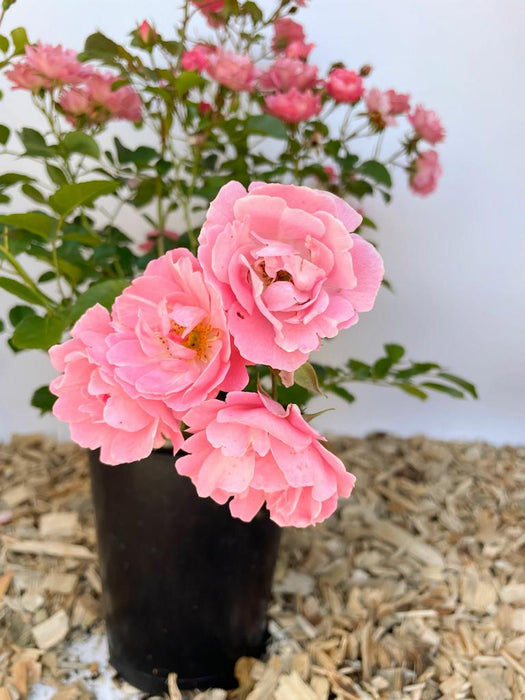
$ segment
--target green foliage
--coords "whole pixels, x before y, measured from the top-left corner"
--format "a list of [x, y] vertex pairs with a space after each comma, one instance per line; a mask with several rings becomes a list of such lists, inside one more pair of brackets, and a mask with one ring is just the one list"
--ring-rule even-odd
[[[208, 74], [181, 69], [181, 54], [192, 45], [191, 22], [200, 13], [193, 7], [186, 25], [171, 36], [154, 35], [144, 43], [135, 27], [126, 47], [98, 31], [87, 37], [80, 59], [103, 71], [107, 68], [117, 77], [112, 89], [130, 85], [141, 95], [144, 119], [136, 128], [149, 127], [147, 142], [132, 148], [124, 144], [119, 125], [104, 121], [103, 109], [91, 124], [88, 117], [79, 117], [74, 126], [64, 119], [64, 106], [60, 102], [60, 89], [35, 91], [32, 97], [42, 115], [41, 129], [19, 126], [15, 140], [8, 125], [0, 124], [0, 154], [17, 152], [21, 173], [0, 169], [0, 289], [13, 297], [8, 326], [0, 326], [13, 350], [46, 349], [61, 338], [87, 309], [98, 302], [109, 309], [116, 297], [161, 249], [183, 246], [194, 251], [207, 207], [227, 181], [236, 180], [247, 187], [253, 181], [286, 182], [322, 188], [356, 204], [378, 193], [388, 203], [395, 164], [409, 171], [419, 151], [418, 139], [410, 135], [401, 142], [401, 156], [388, 158], [381, 154], [381, 138], [365, 110], [335, 103], [327, 93], [322, 94], [323, 110], [318, 116], [293, 124], [271, 115], [265, 103], [266, 93], [257, 89], [240, 93], [213, 82]], [[296, 371], [293, 387], [284, 387], [278, 375], [263, 367], [250, 368], [250, 387], [256, 391], [258, 380], [284, 405], [291, 402], [304, 407], [314, 394], [334, 395], [350, 403], [356, 399], [347, 387], [358, 381], [393, 387], [423, 400], [433, 391], [455, 397], [476, 396], [475, 386], [432, 362], [409, 362], [402, 346], [388, 343], [382, 356], [370, 363], [352, 358], [339, 368], [307, 363]], [[217, 18], [228, 26], [218, 31], [235, 39], [237, 53], [269, 57], [272, 24], [277, 16], [293, 16], [299, 7], [290, 0], [275, 1], [275, 12], [265, 13], [255, 0], [227, 0]], [[24, 28], [14, 28], [9, 37], [0, 35], [1, 69], [23, 54], [29, 41]], [[161, 235], [157, 237], [158, 247], [143, 255], [134, 244], [149, 231], [163, 232], [175, 227], [180, 235], [176, 241]], [[44, 386], [34, 393], [32, 404], [41, 411], [49, 410], [55, 399]], [[121, 209], [127, 213], [136, 210], [131, 239], [122, 230]], [[359, 233], [366, 237], [377, 225], [365, 214]], [[354, 138], [366, 138], [373, 143], [373, 149], [354, 148]], [[27, 258], [39, 264], [35, 279], [24, 270]], [[38, 162], [38, 176], [31, 177], [25, 173], [34, 160]], [[22, 198], [23, 204], [8, 213], [6, 206]], [[372, 159], [364, 159], [354, 152], [375, 153]], [[3, 10], [12, 5], [14, 0], [2, 0]]]
[[120, 186], [118, 182], [102, 181], [92, 181], [72, 184], [66, 184], [60, 187], [49, 199], [49, 203], [53, 210], [63, 217], [69, 214], [78, 207], [93, 203], [94, 200], [104, 195], [108, 195], [114, 193]]

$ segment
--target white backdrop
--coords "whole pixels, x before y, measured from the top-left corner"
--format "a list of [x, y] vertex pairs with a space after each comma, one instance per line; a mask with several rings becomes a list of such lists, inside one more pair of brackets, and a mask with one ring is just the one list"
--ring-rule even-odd
[[[524, 443], [525, 374], [524, 363], [525, 317], [523, 199], [525, 93], [521, 87], [525, 62], [525, 3], [521, 0], [443, 0], [438, 3], [422, 3], [418, 0], [311, 0], [299, 16], [317, 47], [312, 58], [325, 68], [331, 61], [344, 59], [350, 68], [369, 62], [376, 67], [368, 84], [411, 92], [416, 100], [439, 112], [449, 133], [441, 152], [445, 172], [438, 194], [426, 199], [413, 197], [399, 178], [389, 209], [377, 201], [367, 208], [379, 224], [381, 248], [396, 295], [382, 291], [375, 311], [364, 316], [358, 326], [332, 343], [324, 355], [335, 361], [349, 355], [371, 359], [379, 355], [383, 342], [398, 342], [407, 346], [413, 360], [436, 360], [477, 383], [481, 397], [478, 403], [435, 397], [424, 403], [385, 388], [357, 387], [358, 401], [350, 407], [337, 403], [337, 410], [317, 419], [318, 428], [359, 435], [377, 429], [408, 435], [420, 432], [444, 438], [480, 438], [498, 442]], [[175, 20], [176, 1], [93, 0], [77, 4], [67, 0], [18, 0], [3, 29], [25, 24], [31, 38], [81, 48], [83, 38], [97, 27], [120, 40], [145, 15], [163, 31]], [[53, 375], [45, 357], [33, 352], [15, 356], [2, 343], [0, 347], [0, 440], [14, 432], [42, 430], [65, 437], [68, 432], [51, 418], [42, 421], [28, 405], [32, 390]], [[24, 96], [9, 93], [1, 104], [1, 122], [27, 124]], [[6, 295], [0, 291], [0, 316], [5, 316]]]

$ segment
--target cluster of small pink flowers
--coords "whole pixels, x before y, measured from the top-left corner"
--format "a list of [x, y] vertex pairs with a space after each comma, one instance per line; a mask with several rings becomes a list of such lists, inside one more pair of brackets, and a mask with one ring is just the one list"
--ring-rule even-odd
[[50, 90], [68, 85], [76, 85], [82, 82], [88, 73], [88, 69], [78, 61], [76, 52], [69, 49], [39, 43], [35, 46], [25, 46], [25, 56], [10, 69], [5, 74], [14, 85], [15, 89], [25, 89], [34, 92], [42, 90]]
[[74, 86], [62, 93], [59, 103], [68, 121], [77, 127], [86, 124], [102, 124], [113, 119], [119, 119], [139, 122], [142, 116], [142, 104], [139, 96], [131, 86], [125, 85], [114, 89], [114, 85], [120, 78], [112, 73], [102, 73], [93, 71], [86, 78], [81, 85]]
[[288, 123], [296, 123], [310, 119], [320, 113], [322, 109], [321, 95], [316, 89], [319, 83], [317, 66], [307, 64], [307, 58], [314, 45], [305, 43], [305, 34], [302, 25], [289, 18], [281, 18], [275, 22], [272, 49], [277, 55], [277, 59], [259, 79], [259, 88], [264, 93], [272, 93], [265, 97], [265, 106], [268, 113]]
[[5, 73], [17, 89], [25, 89], [35, 92], [42, 90], [51, 91], [58, 88], [61, 92], [56, 99], [69, 122], [76, 126], [88, 124], [101, 124], [111, 119], [120, 119], [138, 122], [142, 115], [142, 104], [138, 95], [132, 87], [126, 85], [113, 89], [115, 83], [120, 77], [108, 73], [104, 74], [79, 62], [74, 51], [42, 44], [34, 46], [26, 46], [25, 56]]
[[[237, 182], [224, 186], [210, 209], [201, 234], [198, 259], [186, 249], [175, 249], [149, 263], [145, 271], [116, 300], [110, 313], [98, 304], [87, 311], [74, 326], [71, 339], [49, 350], [54, 367], [61, 373], [49, 387], [58, 396], [53, 413], [70, 424], [72, 438], [82, 446], [101, 450], [101, 460], [111, 465], [142, 459], [167, 439], [187, 454], [175, 463], [180, 474], [190, 477], [199, 493], [223, 504], [229, 500], [233, 516], [250, 521], [264, 504], [277, 524], [301, 527], [322, 521], [334, 512], [339, 496], [350, 496], [355, 480], [339, 459], [322, 446], [322, 437], [306, 422], [295, 404], [284, 408], [263, 393], [242, 392], [248, 383], [247, 364], [263, 363], [279, 372], [288, 386], [293, 380], [293, 373], [322, 341], [357, 322], [359, 313], [371, 309], [383, 275], [382, 259], [371, 245], [352, 232], [362, 218], [344, 201], [328, 193], [297, 186], [253, 184], [247, 191]], [[185, 441], [180, 429], [182, 420], [191, 434]], [[219, 392], [227, 392], [226, 401], [216, 398]]]

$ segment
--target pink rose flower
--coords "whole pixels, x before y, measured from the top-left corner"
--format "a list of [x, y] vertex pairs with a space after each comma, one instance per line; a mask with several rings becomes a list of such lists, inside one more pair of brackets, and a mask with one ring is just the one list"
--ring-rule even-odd
[[197, 260], [187, 249], [180, 248], [171, 251], [149, 263], [143, 275], [135, 280], [114, 303], [112, 313], [115, 331], [108, 338], [108, 360], [115, 366], [115, 375], [130, 396], [162, 401], [175, 412], [183, 412], [209, 398], [216, 396], [219, 391], [240, 390], [246, 386], [248, 377], [244, 363], [232, 346], [221, 298], [215, 289], [206, 283]]
[[407, 118], [413, 126], [417, 135], [431, 144], [435, 144], [444, 140], [445, 136], [445, 131], [440, 119], [434, 111], [425, 109], [422, 105], [418, 105], [414, 111]]
[[330, 73], [326, 83], [326, 92], [338, 102], [345, 102], [352, 103], [357, 101], [361, 98], [365, 91], [362, 78], [354, 71], [343, 68], [336, 68]]
[[285, 57], [280, 57], [275, 62], [259, 79], [259, 87], [265, 91], [272, 91], [285, 92], [293, 88], [295, 88], [300, 91], [309, 89], [315, 87], [318, 82], [318, 68], [314, 66], [297, 59], [292, 59]]
[[244, 91], [251, 92], [259, 75], [259, 71], [248, 56], [240, 55], [219, 48], [214, 53], [210, 54], [207, 67], [207, 71], [212, 79], [234, 91]]
[[93, 70], [81, 86], [74, 87], [62, 94], [59, 102], [68, 120], [75, 125], [80, 125], [84, 122], [95, 124], [101, 124], [112, 119], [121, 119], [136, 122], [140, 121], [142, 114], [142, 104], [138, 95], [131, 86], [122, 86], [113, 91], [112, 86], [119, 78], [111, 73], [103, 74]]
[[410, 99], [410, 94], [397, 93], [394, 89], [390, 89], [385, 93], [388, 97], [390, 104], [390, 115], [397, 115], [405, 113], [409, 111], [410, 107], [409, 101]]
[[191, 0], [192, 3], [198, 7], [205, 16], [209, 24], [214, 27], [222, 26], [223, 23], [218, 14], [222, 12], [224, 8], [224, 0]]
[[305, 38], [304, 27], [290, 18], [281, 18], [276, 21], [274, 25], [274, 34], [272, 44], [272, 49], [277, 53], [283, 52], [291, 42], [296, 42], [304, 43]]
[[374, 247], [359, 236], [350, 234], [361, 222], [361, 217], [345, 202], [331, 193], [290, 185], [253, 183], [247, 192], [239, 182], [230, 182], [222, 188], [211, 206], [199, 238], [199, 257], [206, 276], [219, 290], [228, 316], [229, 327], [239, 352], [248, 362], [266, 364], [278, 370], [294, 371], [306, 361], [310, 353], [318, 349], [322, 338], [336, 336], [339, 331], [356, 323], [359, 313], [372, 308], [383, 274], [382, 260]]
[[323, 521], [335, 511], [339, 496], [348, 497], [353, 489], [355, 477], [347, 471], [339, 459], [319, 443], [323, 438], [302, 417], [297, 405], [289, 405], [286, 410], [278, 403], [261, 394], [242, 392], [231, 392], [224, 401], [211, 400], [189, 411], [183, 418], [193, 436], [187, 438], [182, 449], [189, 454], [178, 459], [175, 465], [179, 474], [190, 477], [200, 497], [209, 497], [223, 505], [233, 496], [229, 504], [232, 515], [246, 522], [251, 520], [265, 503], [272, 519], [281, 526], [303, 527]]
[[[160, 231], [154, 230], [147, 233], [146, 240], [139, 244], [138, 249], [145, 253], [150, 252], [156, 244], [156, 240], [160, 234]], [[179, 237], [178, 233], [166, 229], [162, 231], [162, 236], [171, 240], [177, 241]]]
[[387, 126], [392, 126], [396, 125], [396, 121], [392, 114], [392, 105], [390, 99], [389, 94], [376, 88], [372, 88], [367, 92], [365, 100], [370, 121], [377, 130], [382, 130]]
[[295, 59], [307, 60], [310, 53], [315, 48], [315, 44], [313, 43], [306, 44], [305, 42], [301, 41], [292, 41], [286, 48], [284, 53], [286, 57], [290, 58]]
[[438, 154], [435, 150], [429, 150], [420, 154], [416, 159], [413, 164], [414, 171], [410, 178], [410, 188], [416, 193], [424, 196], [430, 194], [435, 191], [442, 172]]
[[15, 88], [37, 91], [41, 89], [49, 90], [66, 85], [75, 85], [82, 81], [88, 71], [77, 59], [77, 55], [75, 51], [56, 46], [46, 45], [40, 43], [35, 46], [25, 46], [25, 57], [13, 66], [10, 70], [6, 71], [6, 75], [14, 84]]
[[278, 94], [270, 95], [265, 98], [265, 102], [267, 110], [270, 114], [288, 123], [297, 123], [301, 121], [305, 121], [317, 115], [321, 112], [322, 106], [321, 97], [315, 94], [310, 90], [301, 92], [294, 87], [287, 92]]
[[53, 407], [53, 414], [59, 419], [70, 424], [71, 439], [84, 448], [101, 449], [101, 462], [114, 465], [139, 460], [148, 456], [154, 448], [162, 447], [168, 438], [172, 441], [175, 453], [180, 447], [183, 440], [180, 430], [180, 420], [166, 406], [162, 401], [151, 401], [141, 398], [131, 398], [115, 378], [114, 369], [107, 359], [107, 338], [113, 331], [109, 312], [98, 304], [86, 311], [73, 327], [70, 340], [51, 348], [49, 352], [52, 364], [62, 374], [51, 382], [50, 389], [58, 398]]
[[200, 73], [207, 68], [209, 61], [209, 56], [215, 51], [212, 47], [202, 44], [201, 44], [194, 47], [194, 48], [183, 53], [181, 61], [182, 68], [187, 71], [195, 71]]

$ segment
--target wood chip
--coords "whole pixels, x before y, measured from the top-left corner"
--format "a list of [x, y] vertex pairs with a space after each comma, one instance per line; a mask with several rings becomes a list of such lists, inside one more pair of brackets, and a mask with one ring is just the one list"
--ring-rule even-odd
[[8, 571], [0, 577], [0, 601], [8, 591], [13, 577], [13, 571]]
[[79, 526], [79, 521], [78, 514], [74, 512], [56, 512], [54, 513], [48, 513], [41, 516], [39, 524], [39, 533], [42, 538], [69, 537], [73, 537], [77, 531]]
[[472, 673], [470, 680], [471, 682], [473, 695], [476, 700], [511, 700], [512, 694], [501, 676], [490, 670], [478, 671]]
[[56, 557], [67, 557], [91, 560], [95, 559], [95, 554], [84, 546], [80, 545], [76, 545], [58, 541], [20, 540], [5, 536], [2, 538], [5, 547], [9, 551], [17, 553], [24, 553], [38, 555], [44, 555]]
[[6, 490], [1, 493], [0, 498], [9, 508], [14, 508], [25, 502], [30, 500], [34, 495], [30, 488], [26, 485], [22, 484]]
[[170, 673], [168, 676], [168, 686], [169, 700], [183, 700], [182, 695], [178, 687], [177, 680], [178, 677], [176, 673]]
[[33, 636], [38, 647], [44, 650], [50, 649], [62, 641], [66, 636], [69, 629], [69, 622], [68, 615], [62, 608], [49, 618], [32, 629]]
[[50, 573], [45, 576], [42, 583], [42, 587], [43, 589], [52, 593], [57, 593], [67, 595], [71, 594], [74, 590], [78, 581], [78, 577], [76, 574], [58, 573]]

